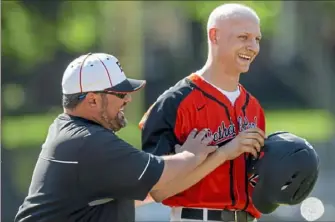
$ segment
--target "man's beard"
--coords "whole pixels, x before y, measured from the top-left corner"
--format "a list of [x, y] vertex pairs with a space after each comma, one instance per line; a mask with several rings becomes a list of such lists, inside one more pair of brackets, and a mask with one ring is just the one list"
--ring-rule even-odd
[[125, 116], [123, 111], [119, 110], [116, 116], [113, 118], [108, 115], [107, 109], [108, 105], [108, 102], [109, 101], [105, 100], [102, 105], [101, 118], [107, 125], [108, 128], [113, 131], [116, 132], [127, 126], [128, 121], [127, 120]]
[[113, 122], [114, 127], [115, 126], [113, 130], [115, 131], [115, 132], [120, 130], [121, 129], [126, 127], [128, 122], [123, 111], [119, 111], [118, 113], [112, 122]]
[[107, 123], [109, 129], [110, 129], [115, 132], [116, 132], [127, 126], [128, 121], [127, 120], [123, 112], [121, 111], [120, 110], [114, 118], [109, 117], [107, 113], [106, 109], [104, 109], [101, 114], [101, 117], [104, 122]]
[[[116, 132], [125, 127], [126, 127], [128, 122], [125, 116], [123, 111], [119, 110], [119, 111], [114, 118], [109, 116], [107, 110], [108, 105], [108, 101], [107, 98], [103, 97], [102, 96], [103, 100], [101, 110], [102, 110], [100, 114], [102, 121], [104, 121], [107, 125], [108, 129], [112, 130], [112, 131]], [[126, 105], [125, 103], [124, 106]]]

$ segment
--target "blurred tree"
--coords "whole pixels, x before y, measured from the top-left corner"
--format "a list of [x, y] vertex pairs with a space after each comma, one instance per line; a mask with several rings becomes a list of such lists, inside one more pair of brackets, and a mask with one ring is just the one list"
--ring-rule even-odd
[[[26, 70], [33, 68], [36, 64], [40, 64], [52, 58], [54, 50], [56, 49], [56, 41], [53, 41], [54, 26], [50, 20], [44, 18], [43, 14], [36, 12], [35, 8], [29, 9], [23, 6], [22, 2], [18, 1], [4, 1], [2, 7], [2, 21], [3, 53], [2, 55], [6, 57], [10, 57], [20, 63], [20, 66], [16, 66], [17, 70], [21, 71], [20, 74], [24, 74]], [[37, 35], [34, 33], [40, 33]]]
[[86, 1], [66, 1], [61, 4], [58, 15], [57, 33], [57, 38], [60, 44], [64, 47], [66, 51], [83, 54], [84, 53], [93, 46], [97, 44], [97, 36], [100, 34], [97, 32], [99, 25], [98, 17], [95, 15], [99, 14], [98, 7], [98, 2]]
[[271, 34], [275, 28], [274, 23], [281, 10], [282, 2], [280, 1], [233, 1], [235, 2], [227, 1], [186, 1], [181, 3], [186, 9], [193, 18], [202, 22], [204, 26], [206, 26], [207, 20], [210, 13], [213, 9], [222, 4], [227, 3], [240, 3], [249, 6], [255, 10], [259, 16], [261, 20], [262, 27], [262, 31], [268, 33], [266, 34]]
[[[98, 16], [97, 3], [85, 1], [81, 2], [67, 1], [48, 2], [44, 1], [4, 1], [2, 7], [3, 40], [2, 67], [2, 79], [3, 83], [2, 96], [4, 97], [3, 114], [19, 115], [25, 112], [44, 112], [48, 110], [50, 105], [60, 105], [60, 82], [61, 76], [67, 62], [79, 53], [84, 53], [95, 48], [98, 43], [96, 39], [99, 34], [96, 29], [98, 25]], [[14, 95], [18, 95], [15, 102], [9, 98]], [[56, 81], [58, 84], [48, 85], [40, 83], [51, 83]]]
[[[95, 45], [97, 33], [96, 29], [98, 22], [95, 15], [98, 14], [96, 2], [82, 1], [59, 1], [50, 3], [43, 1], [36, 1], [32, 4], [31, 2], [25, 4], [21, 1], [5, 1], [2, 6], [3, 40], [3, 55], [17, 60], [23, 65], [17, 68], [22, 74], [26, 73], [37, 65], [47, 62], [54, 58], [55, 54], [64, 46], [65, 50], [71, 53], [83, 52]], [[53, 10], [54, 16], [49, 16], [49, 10]]]
[[334, 58], [330, 44], [327, 40], [326, 36], [331, 36], [329, 30], [334, 27], [333, 23], [335, 16], [330, 12], [335, 10], [335, 4], [332, 2], [314, 2], [292, 1], [285, 1], [283, 4], [283, 10], [280, 14], [277, 25], [277, 30], [274, 35], [272, 53], [271, 57], [274, 62], [275, 71], [273, 72], [277, 79], [296, 91], [310, 107], [322, 109], [331, 110], [335, 113], [334, 104], [332, 100], [334, 92], [333, 86], [334, 70], [332, 66]]

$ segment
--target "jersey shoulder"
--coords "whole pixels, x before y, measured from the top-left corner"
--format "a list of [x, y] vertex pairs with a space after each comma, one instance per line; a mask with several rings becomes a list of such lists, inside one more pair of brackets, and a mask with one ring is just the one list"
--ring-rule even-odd
[[164, 91], [148, 109], [143, 116], [139, 124], [139, 128], [143, 128], [144, 123], [147, 121], [148, 117], [153, 110], [154, 110], [155, 113], [164, 113], [164, 115], [176, 116], [176, 114], [180, 108], [180, 104], [192, 93], [193, 89], [193, 88], [189, 83], [186, 78], [184, 78], [176, 83], [175, 85]]
[[176, 84], [163, 92], [157, 99], [154, 103], [155, 104], [159, 103], [160, 104], [169, 103], [169, 105], [173, 104], [177, 106], [179, 105], [181, 101], [182, 101], [191, 93], [193, 89], [187, 80], [187, 78], [184, 78], [176, 83]]

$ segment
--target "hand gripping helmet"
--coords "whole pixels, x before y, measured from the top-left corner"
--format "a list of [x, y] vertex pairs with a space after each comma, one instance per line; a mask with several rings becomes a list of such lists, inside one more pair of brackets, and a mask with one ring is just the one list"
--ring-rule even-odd
[[288, 132], [277, 132], [268, 136], [265, 142], [263, 149], [264, 155], [253, 163], [249, 169], [249, 173], [258, 176], [258, 181], [255, 186], [252, 196], [252, 200], [255, 207], [263, 214], [268, 214], [276, 210], [281, 205], [295, 205], [301, 203], [311, 192], [317, 180], [319, 171], [319, 159], [317, 154], [313, 147], [306, 140]]

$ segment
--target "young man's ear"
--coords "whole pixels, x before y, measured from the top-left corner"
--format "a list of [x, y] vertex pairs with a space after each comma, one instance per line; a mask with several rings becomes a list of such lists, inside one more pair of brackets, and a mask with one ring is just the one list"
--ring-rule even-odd
[[217, 44], [218, 36], [218, 30], [215, 28], [211, 28], [209, 31], [208, 36], [209, 34], [209, 39], [212, 44]]

